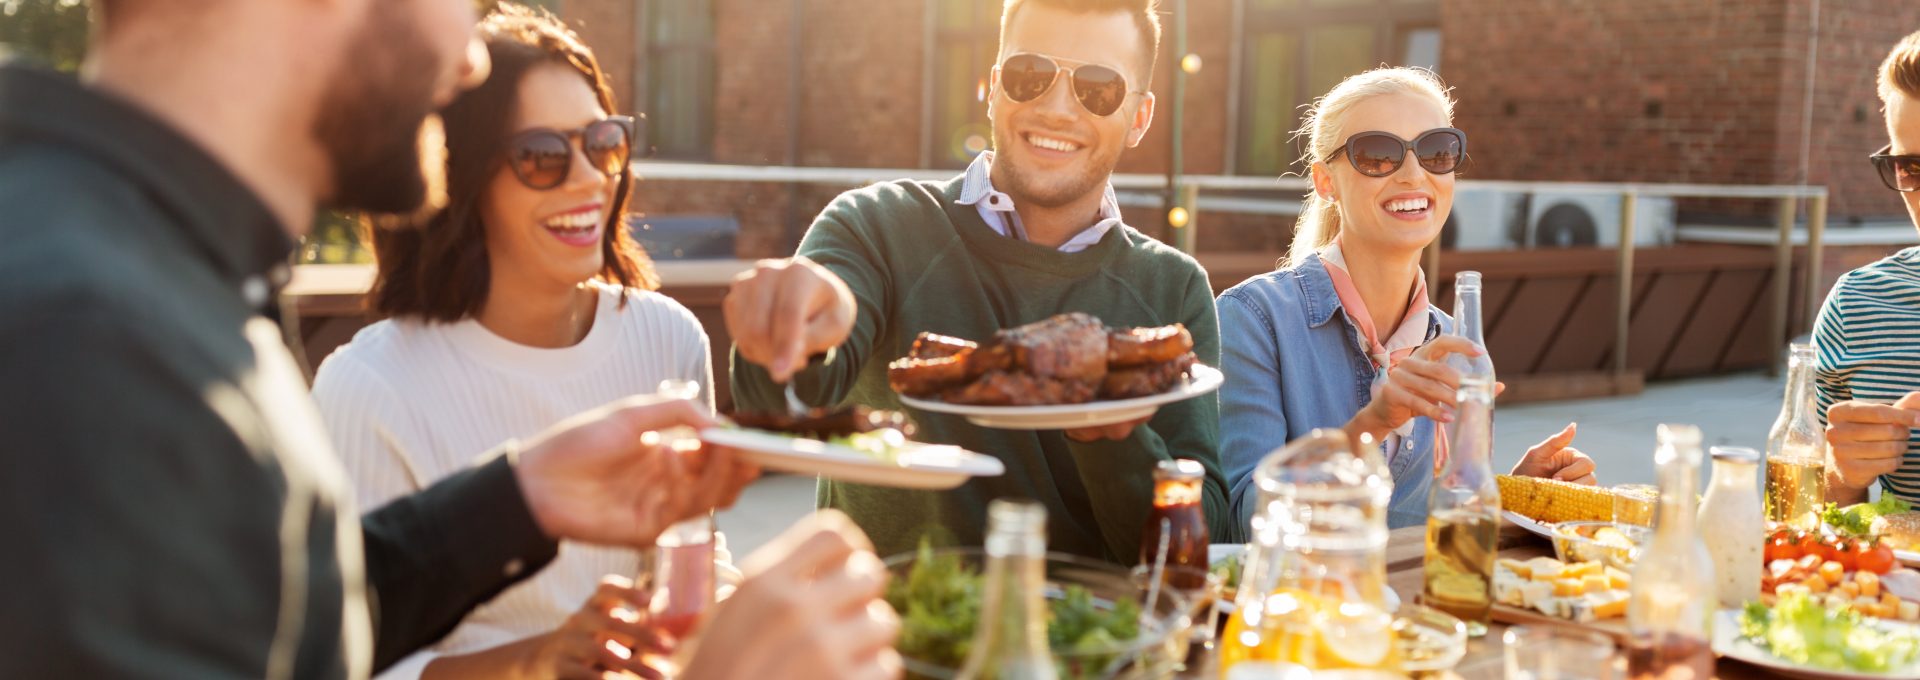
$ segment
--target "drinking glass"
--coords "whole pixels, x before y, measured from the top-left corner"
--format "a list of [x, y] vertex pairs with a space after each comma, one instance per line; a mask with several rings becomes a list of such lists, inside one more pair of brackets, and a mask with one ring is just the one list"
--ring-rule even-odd
[[1503, 637], [1506, 680], [1614, 680], [1619, 677], [1615, 667], [1615, 643], [1603, 634], [1566, 627], [1550, 626], [1515, 626], [1508, 628]]

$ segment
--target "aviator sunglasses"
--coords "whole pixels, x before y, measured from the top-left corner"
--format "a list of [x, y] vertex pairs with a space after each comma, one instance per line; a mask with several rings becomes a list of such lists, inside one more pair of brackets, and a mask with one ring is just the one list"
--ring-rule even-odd
[[1370, 131], [1358, 133], [1348, 138], [1345, 144], [1333, 151], [1323, 162], [1344, 156], [1356, 171], [1370, 177], [1385, 177], [1398, 171], [1402, 166], [1408, 153], [1414, 156], [1421, 167], [1432, 174], [1443, 175], [1456, 171], [1466, 154], [1466, 136], [1463, 131], [1452, 128], [1436, 128], [1422, 133], [1410, 142], [1385, 131]]
[[1098, 117], [1105, 117], [1117, 112], [1128, 94], [1146, 94], [1140, 91], [1130, 91], [1125, 76], [1110, 67], [1089, 64], [1076, 67], [1064, 66], [1052, 57], [1036, 54], [1023, 53], [1012, 55], [994, 68], [998, 71], [1001, 89], [1010, 100], [1019, 103], [1032, 101], [1047, 93], [1059, 79], [1060, 74], [1064, 72], [1070, 82], [1074, 97], [1084, 109]]
[[1920, 190], [1920, 155], [1892, 155], [1890, 144], [1868, 157], [1883, 181], [1890, 189], [1902, 192], [1912, 192]]
[[509, 164], [517, 178], [528, 188], [539, 190], [553, 189], [566, 181], [573, 166], [573, 139], [579, 139], [581, 151], [592, 166], [608, 177], [618, 176], [631, 159], [634, 140], [638, 138], [636, 118], [628, 116], [612, 116], [592, 123], [579, 129], [565, 131], [546, 128], [533, 128], [515, 134], [509, 146]]

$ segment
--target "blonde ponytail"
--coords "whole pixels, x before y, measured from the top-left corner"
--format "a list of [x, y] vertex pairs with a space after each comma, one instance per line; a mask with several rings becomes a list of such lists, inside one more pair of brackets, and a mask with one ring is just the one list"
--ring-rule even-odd
[[[1306, 138], [1306, 149], [1300, 163], [1307, 166], [1326, 160], [1345, 140], [1350, 133], [1343, 128], [1347, 112], [1360, 102], [1378, 96], [1393, 94], [1415, 94], [1429, 96], [1441, 103], [1445, 117], [1451, 122], [1454, 106], [1446, 87], [1436, 74], [1426, 69], [1411, 67], [1381, 67], [1348, 77], [1311, 105], [1305, 115], [1302, 127], [1294, 132], [1294, 139]], [[1289, 251], [1279, 264], [1283, 268], [1295, 266], [1313, 253], [1333, 243], [1340, 233], [1341, 219], [1338, 205], [1320, 196], [1309, 186], [1301, 213], [1296, 221]]]

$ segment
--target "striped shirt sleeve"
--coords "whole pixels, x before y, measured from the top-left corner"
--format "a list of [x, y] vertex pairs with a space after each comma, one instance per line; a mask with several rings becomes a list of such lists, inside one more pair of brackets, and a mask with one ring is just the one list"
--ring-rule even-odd
[[[1826, 411], [1834, 404], [1853, 400], [1889, 405], [1920, 389], [1920, 248], [1910, 248], [1844, 275], [1827, 299], [1816, 323], [1814, 335], [1816, 346], [1816, 399], [1824, 423]], [[1909, 502], [1920, 503], [1920, 429], [1910, 431], [1903, 466], [1879, 479], [1884, 492], [1891, 493]]]

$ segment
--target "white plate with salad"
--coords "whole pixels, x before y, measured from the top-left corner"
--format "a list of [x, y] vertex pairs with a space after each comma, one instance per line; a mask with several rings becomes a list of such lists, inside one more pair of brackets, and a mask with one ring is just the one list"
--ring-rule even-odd
[[[1894, 516], [1912, 514], [1913, 507], [1896, 497], [1883, 493], [1876, 501], [1855, 504], [1840, 508], [1830, 505], [1821, 515], [1822, 523], [1836, 533], [1852, 537], [1870, 537], [1885, 540], [1892, 545], [1901, 545], [1895, 539], [1904, 542], [1916, 540], [1911, 516], [1893, 526], [1882, 526], [1887, 520], [1900, 519]], [[1896, 549], [1892, 551], [1896, 561], [1907, 566], [1920, 567], [1920, 551]]]
[[718, 427], [700, 431], [702, 441], [739, 450], [747, 460], [770, 469], [831, 478], [846, 482], [912, 489], [941, 490], [958, 487], [972, 477], [1002, 475], [1005, 467], [999, 459], [954, 446], [925, 444], [906, 440], [897, 430], [886, 429], [837, 437], [825, 441], [751, 429]]
[[1723, 609], [1715, 615], [1713, 650], [1718, 655], [1759, 666], [1786, 676], [1819, 680], [1873, 680], [1920, 677], [1920, 626], [1864, 617], [1851, 612], [1832, 611], [1801, 595], [1782, 597], [1772, 606], [1752, 602], [1746, 609]]

